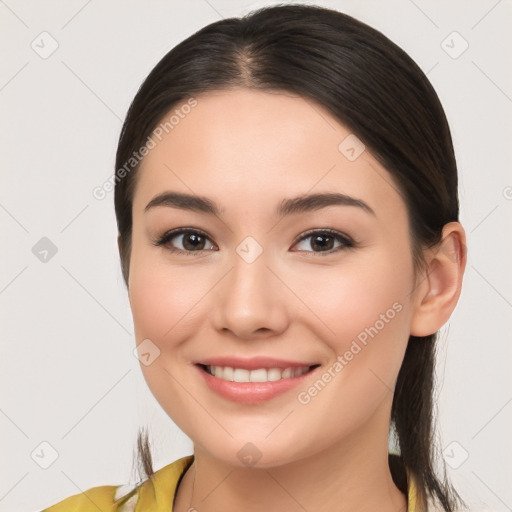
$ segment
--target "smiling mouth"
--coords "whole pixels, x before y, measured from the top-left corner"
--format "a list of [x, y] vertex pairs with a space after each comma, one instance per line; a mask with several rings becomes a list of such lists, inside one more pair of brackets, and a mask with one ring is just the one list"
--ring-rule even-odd
[[244, 383], [252, 383], [273, 382], [283, 380], [296, 378], [308, 373], [321, 365], [318, 364], [310, 366], [298, 367], [289, 367], [284, 369], [276, 368], [261, 368], [253, 370], [238, 368], [197, 364], [202, 370], [212, 376], [225, 381]]

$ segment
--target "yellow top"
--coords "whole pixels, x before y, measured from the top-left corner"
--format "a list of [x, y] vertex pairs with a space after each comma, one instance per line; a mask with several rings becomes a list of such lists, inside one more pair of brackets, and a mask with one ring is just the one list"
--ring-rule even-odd
[[[179, 459], [155, 472], [151, 478], [138, 485], [131, 488], [124, 486], [100, 486], [91, 488], [79, 494], [71, 496], [56, 504], [40, 512], [172, 512], [174, 498], [179, 481], [181, 477], [192, 463], [194, 459], [193, 454]], [[408, 505], [407, 512], [418, 512], [416, 498], [416, 487], [413, 479], [408, 477]]]

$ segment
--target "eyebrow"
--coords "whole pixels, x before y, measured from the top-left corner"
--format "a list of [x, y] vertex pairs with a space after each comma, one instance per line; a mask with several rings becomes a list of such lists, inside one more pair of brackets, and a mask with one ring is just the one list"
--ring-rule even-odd
[[[293, 214], [305, 213], [331, 206], [350, 206], [359, 208], [370, 214], [375, 216], [375, 212], [368, 204], [361, 200], [341, 193], [317, 193], [284, 199], [276, 208], [275, 213], [278, 217], [282, 217]], [[145, 207], [145, 212], [154, 207], [162, 206], [175, 208], [218, 216], [221, 214], [221, 208], [214, 202], [210, 199], [206, 197], [176, 192], [167, 191], [154, 197]]]

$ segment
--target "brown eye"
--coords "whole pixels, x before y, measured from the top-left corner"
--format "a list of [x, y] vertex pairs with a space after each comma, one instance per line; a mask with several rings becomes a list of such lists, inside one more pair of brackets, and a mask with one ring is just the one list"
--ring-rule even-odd
[[185, 229], [180, 228], [179, 230], [174, 230], [166, 233], [158, 240], [153, 244], [157, 246], [164, 246], [172, 252], [179, 252], [188, 254], [205, 250], [211, 250], [214, 245], [210, 242], [207, 235], [197, 230]]
[[332, 230], [317, 230], [315, 231], [311, 231], [301, 238], [297, 245], [297, 246], [302, 244], [302, 248], [299, 248], [299, 251], [318, 253], [325, 253], [329, 254], [333, 252], [355, 246], [354, 243], [346, 236]]

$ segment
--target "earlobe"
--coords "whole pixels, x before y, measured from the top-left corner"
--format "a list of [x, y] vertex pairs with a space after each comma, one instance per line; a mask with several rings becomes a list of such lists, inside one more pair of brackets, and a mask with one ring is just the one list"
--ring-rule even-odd
[[411, 334], [419, 337], [431, 335], [439, 330], [448, 320], [456, 306], [460, 295], [463, 276], [466, 264], [466, 241], [464, 229], [459, 222], [449, 222], [443, 228], [442, 239], [436, 247], [429, 249], [425, 256], [427, 263], [422, 280], [417, 288], [414, 311], [411, 321]]

